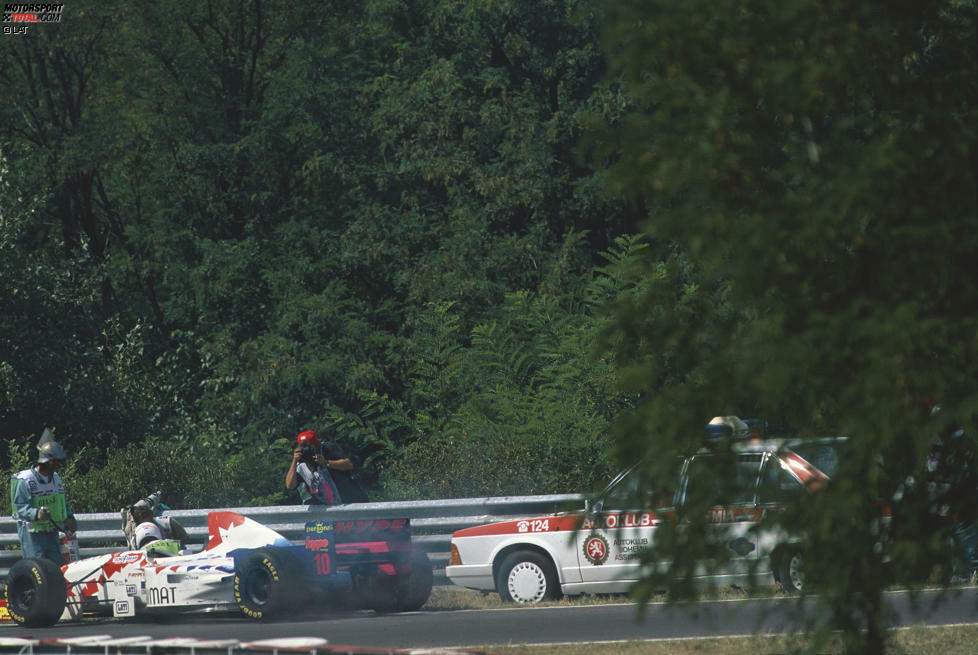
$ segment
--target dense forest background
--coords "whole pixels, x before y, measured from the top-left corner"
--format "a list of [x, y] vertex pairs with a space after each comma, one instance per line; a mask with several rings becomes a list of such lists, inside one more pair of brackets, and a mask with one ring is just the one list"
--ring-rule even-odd
[[601, 193], [601, 174], [582, 154], [579, 143], [589, 122], [615, 121], [628, 102], [619, 86], [604, 79], [597, 15], [583, 3], [398, 1], [330, 2], [309, 12], [284, 2], [195, 3], [173, 12], [160, 2], [139, 9], [120, 2], [71, 3], [60, 24], [35, 27], [28, 37], [0, 40], [0, 423], [3, 462], [13, 471], [25, 465], [44, 426], [52, 426], [71, 456], [65, 475], [76, 511], [104, 511], [162, 485], [174, 507], [293, 502], [282, 484], [295, 433], [311, 427], [352, 453], [374, 499], [581, 491], [609, 472], [608, 423], [630, 400], [616, 389], [614, 368], [594, 348], [602, 304], [627, 289], [616, 266], [638, 248], [639, 208]]

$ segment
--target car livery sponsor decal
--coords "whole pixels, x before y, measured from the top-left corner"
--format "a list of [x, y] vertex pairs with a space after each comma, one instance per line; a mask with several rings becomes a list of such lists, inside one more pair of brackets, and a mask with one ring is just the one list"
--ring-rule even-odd
[[517, 529], [519, 533], [534, 532], [549, 532], [549, 519], [533, 519], [531, 520], [522, 520], [517, 522]]
[[745, 537], [740, 537], [730, 541], [727, 544], [729, 549], [737, 555], [743, 557], [747, 556], [756, 549], [756, 545], [751, 541]]
[[615, 557], [615, 561], [628, 561], [639, 557], [641, 551], [649, 547], [649, 538], [630, 538], [614, 539], [613, 544], [617, 550]]
[[760, 508], [736, 506], [716, 506], [709, 511], [708, 520], [713, 523], [728, 523], [751, 522], [756, 522], [761, 520], [767, 512], [767, 508]]
[[585, 541], [583, 547], [583, 552], [586, 558], [592, 565], [599, 566], [603, 564], [607, 561], [609, 554], [609, 547], [608, 542], [605, 537], [597, 533], [591, 533]]
[[530, 534], [539, 534], [568, 531], [572, 531], [581, 526], [581, 515], [567, 515], [515, 520], [495, 523], [463, 529], [455, 532], [453, 537], [475, 537], [484, 536]]
[[152, 586], [147, 589], [147, 606], [151, 607], [172, 605], [177, 603], [176, 596], [176, 586]]
[[581, 527], [584, 529], [594, 529], [598, 528], [609, 529], [625, 528], [650, 527], [657, 525], [659, 521], [658, 517], [654, 514], [650, 512], [637, 512], [633, 513], [612, 513], [589, 517], [584, 520]]
[[306, 549], [313, 552], [313, 557], [316, 567], [316, 575], [328, 575], [334, 572], [335, 546], [335, 536], [334, 523], [327, 521], [314, 521], [305, 523], [305, 540], [304, 544]]
[[143, 559], [143, 555], [140, 553], [131, 552], [114, 556], [111, 563], [122, 565], [131, 563]]
[[392, 520], [384, 519], [372, 519], [370, 520], [358, 520], [336, 521], [335, 526], [336, 533], [345, 535], [349, 534], [353, 535], [382, 533], [385, 532], [396, 534], [400, 533], [406, 535], [410, 535], [410, 525], [408, 519], [396, 519]]

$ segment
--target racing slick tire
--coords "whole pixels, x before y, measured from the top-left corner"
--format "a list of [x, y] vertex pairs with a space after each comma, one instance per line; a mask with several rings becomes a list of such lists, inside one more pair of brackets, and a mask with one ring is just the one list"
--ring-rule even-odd
[[297, 563], [291, 553], [273, 548], [262, 548], [254, 551], [245, 556], [236, 568], [233, 585], [235, 602], [242, 613], [246, 616], [256, 620], [267, 619], [282, 615], [298, 600], [302, 588]]
[[60, 618], [65, 608], [67, 596], [67, 586], [59, 566], [50, 560], [40, 559], [23, 559], [15, 563], [8, 573], [4, 594], [9, 615], [16, 623], [28, 627], [47, 627], [55, 624]]
[[560, 598], [561, 592], [554, 567], [549, 558], [542, 554], [532, 551], [523, 550], [512, 552], [503, 559], [496, 576], [496, 588], [503, 601], [525, 604]]
[[375, 566], [359, 566], [351, 569], [351, 575], [353, 582], [353, 591], [356, 605], [360, 607], [373, 610], [378, 613], [386, 613], [396, 611], [396, 605], [394, 576], [380, 572]]
[[427, 554], [422, 551], [412, 551], [410, 556], [411, 572], [394, 575], [382, 572], [378, 568], [371, 566], [357, 567], [351, 571], [356, 602], [358, 606], [371, 609], [378, 613], [414, 611], [420, 609], [428, 599], [433, 586], [433, 568]]
[[395, 601], [394, 606], [397, 611], [415, 611], [421, 608], [429, 598], [433, 585], [433, 567], [427, 554], [423, 551], [416, 550], [411, 552], [411, 572], [397, 577], [394, 583], [394, 593]]
[[804, 559], [801, 550], [797, 548], [790, 548], [781, 551], [777, 554], [775, 571], [777, 575], [777, 579], [783, 591], [790, 593], [800, 593], [803, 589], [805, 584], [803, 566], [804, 568]]

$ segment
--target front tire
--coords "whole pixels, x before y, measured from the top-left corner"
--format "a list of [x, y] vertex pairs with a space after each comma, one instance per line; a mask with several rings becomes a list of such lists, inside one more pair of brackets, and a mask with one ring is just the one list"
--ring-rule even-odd
[[244, 615], [256, 620], [268, 619], [284, 614], [297, 600], [302, 588], [294, 559], [289, 553], [274, 549], [259, 549], [245, 556], [235, 571], [234, 582], [234, 595], [237, 606]]
[[561, 594], [554, 567], [550, 559], [539, 553], [531, 551], [516, 551], [506, 556], [499, 568], [496, 579], [496, 588], [503, 601], [529, 604], [559, 598]]
[[16, 623], [28, 627], [47, 627], [56, 623], [60, 618], [65, 608], [67, 595], [66, 583], [60, 568], [48, 559], [23, 559], [14, 564], [8, 574], [4, 594], [10, 616]]

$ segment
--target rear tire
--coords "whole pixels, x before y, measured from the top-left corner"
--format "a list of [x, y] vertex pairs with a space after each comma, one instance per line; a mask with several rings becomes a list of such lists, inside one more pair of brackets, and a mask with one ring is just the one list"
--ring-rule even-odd
[[394, 584], [395, 606], [398, 611], [415, 611], [421, 608], [429, 598], [433, 585], [433, 568], [429, 558], [425, 552], [416, 550], [411, 552], [411, 572], [398, 576]]
[[23, 559], [14, 564], [8, 574], [4, 594], [10, 616], [16, 623], [28, 627], [47, 627], [55, 624], [60, 618], [65, 608], [67, 595], [66, 583], [59, 566], [47, 559]]
[[545, 555], [532, 551], [516, 551], [506, 556], [499, 568], [496, 579], [496, 588], [503, 601], [530, 604], [561, 597], [561, 593], [553, 564]]
[[363, 567], [352, 571], [354, 595], [359, 606], [371, 609], [378, 613], [386, 613], [412, 611], [420, 609], [428, 599], [433, 585], [433, 569], [427, 554], [422, 551], [412, 551], [410, 557], [411, 571], [394, 575], [382, 572], [377, 567]]
[[245, 556], [235, 571], [234, 582], [234, 596], [237, 605], [244, 615], [256, 620], [263, 620], [282, 615], [300, 598], [303, 589], [295, 559], [290, 553], [272, 548], [257, 550]]
[[805, 586], [804, 571], [804, 560], [802, 552], [796, 548], [792, 548], [781, 552], [777, 559], [777, 566], [778, 580], [783, 590], [788, 593], [798, 593], [802, 592]]

